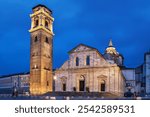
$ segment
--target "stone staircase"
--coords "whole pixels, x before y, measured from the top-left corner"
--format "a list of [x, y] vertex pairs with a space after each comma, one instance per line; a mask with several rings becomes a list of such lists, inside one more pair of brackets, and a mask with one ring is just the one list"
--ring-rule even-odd
[[54, 97], [58, 96], [62, 96], [67, 97], [68, 96], [69, 97], [73, 97], [71, 96], [76, 97], [95, 97], [104, 98], [102, 97], [107, 98], [119, 98], [120, 96], [107, 92], [49, 92], [43, 95], [46, 96], [56, 96]]

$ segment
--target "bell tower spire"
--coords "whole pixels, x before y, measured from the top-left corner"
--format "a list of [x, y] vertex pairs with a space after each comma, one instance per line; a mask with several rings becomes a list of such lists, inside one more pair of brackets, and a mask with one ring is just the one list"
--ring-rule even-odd
[[30, 15], [31, 19], [31, 28], [29, 31], [31, 36], [30, 43], [30, 93], [34, 95], [44, 94], [44, 93], [53, 91], [52, 90], [52, 83], [53, 79], [52, 70], [52, 60], [53, 38], [53, 23], [54, 19], [52, 16], [52, 11], [45, 6], [43, 5], [37, 5], [32, 9], [33, 11], [34, 12]]

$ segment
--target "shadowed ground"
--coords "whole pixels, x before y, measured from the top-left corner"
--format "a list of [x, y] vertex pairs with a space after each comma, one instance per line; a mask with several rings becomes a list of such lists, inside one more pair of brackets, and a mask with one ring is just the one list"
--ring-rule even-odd
[[88, 92], [90, 93], [86, 92], [50, 92], [43, 95], [35, 96], [26, 96], [22, 94], [20, 94], [16, 97], [12, 97], [12, 94], [0, 94], [0, 100], [136, 100], [134, 99], [143, 100], [150, 100], [150, 97], [127, 97], [129, 98], [124, 97], [120, 97], [116, 95], [109, 93], [105, 93], [93, 92], [95, 93]]

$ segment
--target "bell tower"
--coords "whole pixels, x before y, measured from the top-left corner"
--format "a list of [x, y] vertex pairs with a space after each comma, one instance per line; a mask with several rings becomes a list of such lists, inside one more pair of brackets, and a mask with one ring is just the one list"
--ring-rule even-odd
[[31, 95], [38, 95], [43, 94], [47, 92], [52, 92], [53, 77], [52, 72], [52, 61], [53, 55], [52, 57], [53, 41], [53, 23], [54, 19], [52, 16], [52, 11], [45, 6], [43, 5], [37, 5], [32, 9], [33, 11], [34, 12], [30, 15], [31, 19], [31, 28], [29, 31], [31, 36], [30, 43], [30, 91]]

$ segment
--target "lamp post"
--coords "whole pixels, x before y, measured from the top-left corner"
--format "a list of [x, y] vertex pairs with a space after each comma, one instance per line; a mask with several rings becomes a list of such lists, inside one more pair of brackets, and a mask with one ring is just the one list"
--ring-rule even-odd
[[57, 76], [55, 75], [54, 74], [53, 81], [53, 92], [55, 92], [55, 80], [57, 80]]

